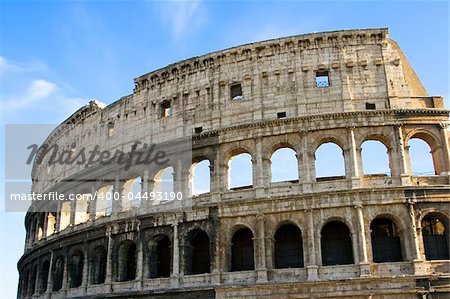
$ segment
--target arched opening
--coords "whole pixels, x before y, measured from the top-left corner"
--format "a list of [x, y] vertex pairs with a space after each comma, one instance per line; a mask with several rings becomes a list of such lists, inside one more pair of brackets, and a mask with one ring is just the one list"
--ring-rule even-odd
[[191, 191], [192, 195], [197, 195], [211, 192], [210, 191], [210, 164], [209, 160], [205, 159], [200, 162], [192, 164], [191, 168], [190, 177], [190, 181]]
[[48, 236], [52, 235], [55, 231], [55, 224], [56, 220], [54, 215], [52, 214], [54, 213], [48, 213], [47, 218], [47, 228], [46, 235]]
[[449, 235], [447, 227], [448, 223], [444, 218], [436, 214], [432, 213], [425, 216], [422, 221], [422, 233], [425, 252], [426, 260], [449, 260]]
[[298, 181], [299, 175], [298, 170], [298, 166], [297, 155], [295, 151], [290, 148], [280, 148], [273, 153], [271, 157], [271, 182], [296, 181]]
[[373, 258], [373, 262], [377, 263], [390, 262], [399, 262], [403, 260], [402, 256], [400, 238], [396, 226], [390, 219], [386, 218], [377, 218], [372, 221], [370, 226], [371, 234], [372, 250]]
[[345, 166], [343, 150], [336, 144], [331, 142], [321, 144], [316, 150], [315, 155], [315, 167], [316, 179], [317, 181], [335, 179], [341, 179], [345, 178]]
[[135, 208], [139, 207], [141, 204], [142, 185], [142, 181], [141, 177], [137, 177], [135, 178], [129, 179], [125, 181], [123, 188], [122, 197], [122, 211], [126, 211]]
[[303, 255], [303, 251], [302, 234], [300, 229], [295, 225], [291, 224], [287, 224], [280, 227], [276, 232], [274, 237], [275, 247], [275, 268], [299, 268], [304, 266]]
[[71, 255], [69, 262], [69, 287], [72, 288], [81, 286], [83, 277], [83, 272], [84, 256], [82, 252], [81, 251], [77, 251]]
[[136, 266], [137, 262], [136, 245], [133, 241], [125, 240], [119, 245], [118, 256], [118, 281], [133, 281], [136, 277]]
[[383, 175], [390, 176], [391, 174], [390, 170], [389, 155], [386, 146], [381, 142], [377, 140], [365, 140], [361, 145], [361, 157], [364, 175]]
[[249, 228], [242, 228], [237, 231], [234, 234], [231, 241], [231, 271], [235, 271], [254, 270], [254, 255], [253, 234]]
[[160, 170], [157, 172], [154, 178], [154, 186], [153, 191], [156, 192], [162, 192], [163, 194], [162, 199], [170, 198], [169, 195], [165, 196], [165, 194], [169, 194], [174, 191], [174, 171], [173, 167], [170, 166]]
[[60, 230], [64, 230], [66, 228], [70, 225], [70, 217], [71, 207], [71, 203], [70, 201], [66, 201], [62, 203], [62, 205], [60, 213]]
[[228, 162], [228, 189], [233, 190], [243, 189], [247, 188], [251, 188], [253, 185], [253, 179], [252, 172], [253, 174], [252, 165], [252, 158], [250, 154], [246, 153], [241, 153], [230, 158]]
[[107, 185], [102, 187], [97, 190], [97, 195], [95, 199], [96, 201], [96, 211], [95, 218], [98, 219], [98, 218], [111, 215], [112, 211], [112, 204], [114, 199], [113, 186], [111, 185]]
[[34, 265], [31, 272], [30, 279], [29, 295], [33, 295], [34, 294], [36, 290], [36, 286], [37, 270], [37, 265]]
[[91, 268], [90, 266], [91, 271], [90, 275], [91, 279], [91, 284], [101, 284], [105, 282], [106, 273], [107, 251], [104, 246], [99, 246], [94, 249], [93, 255], [91, 259]]
[[328, 223], [322, 228], [321, 233], [321, 242], [322, 266], [353, 264], [353, 254], [351, 237], [350, 232], [347, 226], [343, 223], [339, 221], [333, 221]]
[[63, 278], [65, 264], [64, 259], [61, 255], [56, 259], [52, 273], [52, 280], [53, 282], [52, 291], [57, 291], [61, 289], [62, 287], [64, 276]]
[[203, 231], [199, 229], [195, 229], [188, 234], [185, 259], [186, 263], [186, 274], [195, 274], [210, 273], [210, 249], [209, 238], [207, 234]]
[[41, 267], [39, 275], [39, 293], [41, 294], [46, 292], [47, 291], [48, 275], [49, 277], [50, 264], [48, 260], [44, 261]]
[[149, 278], [168, 277], [170, 276], [171, 264], [171, 244], [170, 240], [167, 236], [163, 235], [158, 235], [151, 240], [149, 246]]
[[23, 275], [22, 279], [21, 280], [21, 297], [26, 297], [28, 292], [29, 273], [29, 270], [26, 270]]
[[411, 168], [412, 175], [417, 176], [426, 176], [433, 175], [437, 174], [430, 145], [422, 139], [414, 137], [409, 140], [408, 144], [409, 150], [409, 157]]
[[75, 225], [80, 224], [86, 222], [89, 218], [89, 214], [88, 209], [89, 201], [91, 197], [91, 194], [85, 193], [87, 194], [77, 194], [77, 198], [75, 208]]

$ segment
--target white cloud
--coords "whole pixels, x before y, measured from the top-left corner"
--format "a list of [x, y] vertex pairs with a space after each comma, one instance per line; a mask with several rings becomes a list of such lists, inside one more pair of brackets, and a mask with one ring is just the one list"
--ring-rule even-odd
[[164, 23], [170, 27], [173, 39], [177, 41], [181, 39], [185, 35], [194, 30], [199, 28], [203, 23], [205, 19], [201, 3], [199, 0], [179, 0], [177, 1], [168, 1], [163, 3], [162, 10], [162, 19]]

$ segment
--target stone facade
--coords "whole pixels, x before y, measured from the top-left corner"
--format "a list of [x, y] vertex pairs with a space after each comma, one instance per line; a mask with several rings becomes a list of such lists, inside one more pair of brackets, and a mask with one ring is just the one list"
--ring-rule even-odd
[[[448, 251], [450, 171], [448, 124], [449, 111], [443, 108], [443, 98], [429, 96], [396, 43], [388, 38], [387, 29], [366, 29], [307, 34], [245, 45], [182, 61], [136, 78], [134, 92], [107, 106], [94, 101], [72, 115], [48, 137], [46, 143], [89, 149], [99, 143], [106, 149], [130, 149], [135, 141], [170, 145], [186, 138], [192, 139], [192, 161], [172, 165], [174, 173], [173, 191], [190, 194], [189, 176], [196, 163], [206, 160], [210, 163], [210, 192], [191, 197], [191, 208], [165, 212], [145, 205], [127, 208], [115, 201], [109, 211], [100, 215], [94, 200], [84, 210], [85, 219], [78, 219], [78, 202], [56, 203], [53, 212], [41, 212], [43, 203], [35, 202], [25, 218], [27, 234], [24, 254], [18, 264], [20, 275], [18, 298], [243, 298], [447, 298], [450, 293], [448, 252], [432, 257], [431, 238]], [[50, 166], [45, 163], [33, 167], [34, 192], [92, 193], [108, 185], [116, 192], [123, 192], [129, 179], [140, 177], [142, 191], [152, 191], [160, 170], [157, 166], [126, 169], [118, 165], [93, 165], [87, 171], [84, 165]], [[330, 141], [342, 149], [345, 174], [338, 177], [318, 178], [315, 171], [315, 153], [319, 146]], [[360, 145], [366, 140], [378, 140], [385, 146], [389, 157], [390, 175], [364, 175]], [[280, 147], [295, 150], [298, 165], [299, 180], [283, 182], [271, 182], [271, 156]], [[411, 168], [408, 143], [411, 138], [420, 138], [431, 147], [435, 175], [415, 176]], [[251, 154], [252, 185], [229, 189], [229, 160], [241, 153]], [[280, 267], [280, 250], [285, 250], [299, 261], [294, 266]], [[291, 243], [282, 248], [281, 229], [288, 237], [292, 231], [298, 232], [300, 245]], [[439, 233], [430, 237], [427, 224], [432, 222], [441, 225]], [[377, 224], [393, 231], [382, 238], [376, 234]], [[324, 244], [335, 244], [339, 252], [335, 252]], [[196, 255], [204, 245], [203, 257]], [[394, 258], [390, 251], [398, 251], [398, 257]], [[391, 256], [387, 260], [377, 254]], [[178, 154], [175, 145], [171, 153]]]

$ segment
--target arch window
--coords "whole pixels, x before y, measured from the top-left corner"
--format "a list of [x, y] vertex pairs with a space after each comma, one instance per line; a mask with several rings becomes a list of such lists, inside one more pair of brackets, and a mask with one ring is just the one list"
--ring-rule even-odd
[[431, 214], [424, 217], [422, 221], [422, 232], [425, 254], [427, 260], [449, 260], [448, 232], [444, 221], [435, 215]]
[[246, 153], [241, 153], [230, 158], [228, 162], [228, 189], [232, 190], [235, 189], [251, 188], [253, 184], [252, 169], [252, 158], [250, 154]]
[[30, 279], [29, 283], [30, 283], [29, 291], [29, 295], [33, 295], [34, 294], [36, 290], [36, 286], [37, 270], [37, 265], [34, 265], [31, 272]]
[[317, 149], [315, 153], [315, 169], [316, 177], [318, 181], [325, 178], [330, 179], [338, 179], [345, 178], [345, 166], [343, 150], [336, 144], [331, 142], [327, 142], [320, 145]]
[[136, 265], [137, 263], [136, 244], [129, 240], [127, 240], [122, 242], [119, 246], [118, 255], [118, 281], [133, 281], [136, 277]]
[[[159, 170], [156, 174], [154, 178], [154, 186], [153, 191], [156, 192], [160, 192], [167, 193], [174, 192], [174, 171], [173, 167], [170, 166], [163, 169]], [[162, 197], [165, 198], [165, 196]]]
[[52, 214], [54, 213], [48, 213], [47, 218], [47, 230], [46, 235], [48, 236], [52, 235], [55, 231], [55, 224], [56, 220], [54, 215]]
[[408, 144], [409, 148], [409, 155], [412, 175], [417, 176], [424, 176], [437, 174], [434, 163], [430, 145], [422, 139], [414, 137], [409, 140]]
[[69, 263], [69, 285], [72, 289], [73, 288], [81, 286], [83, 277], [83, 271], [84, 257], [82, 252], [80, 251], [76, 251], [75, 253], [71, 255]]
[[298, 166], [297, 155], [295, 151], [289, 148], [280, 148], [273, 153], [271, 157], [271, 174], [272, 176], [271, 181], [273, 182], [290, 181], [294, 181], [298, 180], [299, 176], [298, 171]]
[[52, 291], [57, 291], [61, 289], [62, 288], [64, 271], [65, 264], [63, 256], [59, 256], [56, 260], [55, 262], [53, 271], [52, 276], [53, 285], [52, 287]]
[[75, 211], [75, 225], [80, 224], [86, 222], [89, 218], [88, 208], [89, 202], [91, 195], [87, 193], [83, 194], [78, 194], [77, 197]]
[[189, 234], [187, 242], [186, 253], [186, 274], [195, 274], [210, 273], [210, 249], [209, 238], [207, 234], [202, 230], [196, 229]]
[[60, 230], [64, 230], [66, 228], [70, 225], [70, 214], [71, 206], [70, 208], [71, 202], [69, 201], [65, 201], [67, 202], [63, 202], [62, 205], [60, 213]]
[[107, 253], [106, 249], [102, 246], [99, 246], [95, 248], [91, 261], [91, 276], [90, 274], [91, 280], [91, 284], [101, 284], [105, 282], [106, 272]]
[[48, 260], [47, 260], [42, 264], [39, 276], [39, 293], [45, 293], [47, 290], [47, 285], [50, 267], [50, 264]]
[[372, 252], [373, 256], [373, 260], [375, 263], [392, 262], [397, 262], [402, 261], [402, 257], [400, 239], [397, 229], [393, 222], [389, 219], [385, 218], [378, 218], [373, 220], [370, 226], [371, 232]]
[[337, 221], [333, 221], [328, 223], [322, 228], [321, 233], [321, 241], [322, 263], [323, 266], [353, 264], [353, 256], [352, 243], [349, 229], [344, 223]]
[[231, 271], [254, 270], [254, 253], [253, 234], [250, 229], [246, 228], [242, 228], [235, 232], [232, 238], [231, 253]]
[[123, 194], [122, 201], [122, 211], [126, 211], [140, 206], [141, 204], [141, 198], [140, 196], [142, 188], [142, 181], [141, 177], [137, 177], [127, 180], [124, 184]]
[[159, 235], [152, 239], [150, 243], [149, 264], [149, 278], [170, 277], [171, 259], [171, 245], [170, 241], [168, 237], [164, 235]]
[[382, 142], [375, 140], [365, 140], [361, 145], [361, 157], [364, 175], [370, 175], [379, 174], [386, 175], [390, 176], [390, 172], [389, 155], [386, 146]]
[[97, 190], [96, 205], [96, 213], [95, 217], [96, 219], [102, 217], [111, 215], [112, 211], [113, 193], [113, 186], [111, 185], [106, 185]]
[[302, 237], [300, 229], [296, 226], [291, 224], [287, 224], [282, 226], [276, 231], [274, 239], [275, 241], [275, 268], [298, 268], [304, 266], [303, 257], [303, 250]]
[[197, 195], [211, 192], [210, 191], [210, 161], [205, 159], [198, 163], [194, 163], [191, 167], [190, 179], [191, 187], [191, 191], [192, 195]]

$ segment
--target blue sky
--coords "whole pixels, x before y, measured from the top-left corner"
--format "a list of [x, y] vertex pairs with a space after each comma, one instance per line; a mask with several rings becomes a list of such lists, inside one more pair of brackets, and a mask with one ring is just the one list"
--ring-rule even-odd
[[[359, 1], [308, 2], [302, 1], [249, 1], [245, 2], [235, 1], [91, 1], [0, 1], [0, 121], [2, 126], [8, 123], [59, 123], [81, 106], [94, 98], [109, 104], [122, 96], [131, 93], [133, 88], [133, 78], [179, 60], [246, 43], [283, 36], [321, 31], [358, 28], [389, 27], [390, 37], [397, 41], [430, 94], [444, 96], [448, 108], [449, 82], [449, 6], [448, 1], [402, 1], [398, 2], [384, 1], [369, 2]], [[17, 281], [16, 262], [22, 253], [24, 234], [22, 213], [5, 213], [0, 208], [0, 267], [1, 271], [0, 294], [6, 298], [15, 297]], [[0, 154], [4, 153], [4, 133], [2, 129]], [[0, 185], [2, 201], [4, 184]], [[0, 177], [4, 181], [3, 170]]]

